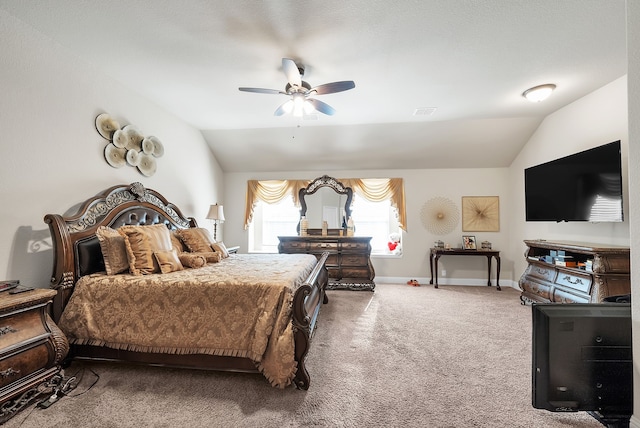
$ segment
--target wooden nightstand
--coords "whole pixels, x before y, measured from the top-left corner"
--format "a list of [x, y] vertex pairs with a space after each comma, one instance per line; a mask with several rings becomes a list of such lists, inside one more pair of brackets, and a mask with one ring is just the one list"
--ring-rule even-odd
[[49, 384], [60, 380], [61, 363], [69, 349], [68, 341], [62, 332], [49, 317], [48, 306], [56, 294], [56, 290], [44, 289], [37, 289], [12, 295], [5, 291], [0, 294], [0, 424], [6, 421], [47, 390]]

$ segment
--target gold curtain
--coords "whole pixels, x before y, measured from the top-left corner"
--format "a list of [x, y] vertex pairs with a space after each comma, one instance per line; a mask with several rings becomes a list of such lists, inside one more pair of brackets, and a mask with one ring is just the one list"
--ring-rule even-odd
[[276, 203], [282, 200], [287, 196], [291, 196], [296, 207], [300, 207], [299, 194], [300, 189], [307, 187], [309, 180], [268, 180], [264, 181], [254, 180], [248, 180], [248, 184], [246, 196], [245, 218], [244, 229], [248, 229], [249, 225], [252, 221], [254, 208], [258, 201], [261, 200], [267, 203]]
[[[351, 187], [355, 193], [370, 201], [377, 202], [389, 199], [392, 207], [396, 209], [400, 228], [407, 231], [404, 187], [402, 178], [387, 178], [383, 179], [338, 179], [344, 186]], [[312, 180], [268, 180], [264, 181], [254, 180], [248, 180], [247, 186], [244, 230], [248, 229], [253, 217], [254, 208], [259, 199], [268, 203], [276, 203], [288, 196], [292, 197], [295, 206], [300, 207], [299, 194], [300, 189], [306, 188]]]
[[339, 179], [346, 186], [351, 187], [356, 194], [363, 197], [368, 200], [374, 202], [380, 202], [389, 199], [392, 207], [396, 209], [398, 216], [398, 220], [400, 228], [407, 232], [406, 221], [406, 217], [405, 198], [403, 182], [403, 178], [385, 178], [383, 179]]

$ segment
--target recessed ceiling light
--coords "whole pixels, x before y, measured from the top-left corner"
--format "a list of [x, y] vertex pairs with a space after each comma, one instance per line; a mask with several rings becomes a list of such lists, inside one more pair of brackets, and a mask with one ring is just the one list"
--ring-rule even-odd
[[522, 96], [528, 100], [532, 102], [540, 102], [548, 98], [556, 87], [556, 84], [545, 84], [530, 88], [523, 92]]

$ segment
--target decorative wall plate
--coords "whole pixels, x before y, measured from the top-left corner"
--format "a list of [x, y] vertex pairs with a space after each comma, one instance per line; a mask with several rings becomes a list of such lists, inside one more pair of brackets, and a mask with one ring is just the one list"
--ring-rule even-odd
[[495, 232], [499, 231], [499, 196], [474, 196], [462, 197], [462, 230], [466, 232]]
[[126, 154], [126, 159], [127, 163], [131, 166], [138, 166], [140, 162], [140, 156], [141, 158], [140, 152], [139, 152], [135, 150], [128, 150]]
[[164, 147], [160, 140], [156, 137], [154, 136], [150, 136], [149, 139], [153, 142], [154, 146], [153, 152], [152, 154], [156, 157], [162, 157], [164, 154]]
[[140, 153], [139, 163], [137, 166], [138, 170], [144, 175], [148, 177], [153, 175], [156, 171], [157, 165], [156, 160], [153, 156], [148, 154]]
[[437, 235], [444, 235], [452, 232], [457, 225], [460, 217], [459, 210], [453, 201], [443, 197], [437, 197], [431, 199], [424, 204], [421, 210], [420, 215], [423, 226], [429, 231]]
[[102, 113], [96, 117], [95, 124], [97, 130], [100, 135], [107, 140], [111, 140], [114, 133], [116, 131], [120, 128], [120, 124], [107, 113]]
[[104, 154], [105, 158], [108, 164], [115, 168], [120, 168], [126, 164], [126, 160], [125, 158], [127, 150], [124, 148], [119, 148], [111, 143], [105, 146]]

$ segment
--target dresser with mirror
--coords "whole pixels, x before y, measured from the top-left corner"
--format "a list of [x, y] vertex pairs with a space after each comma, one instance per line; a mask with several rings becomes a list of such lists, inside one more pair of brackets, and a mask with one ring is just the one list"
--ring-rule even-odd
[[[297, 227], [298, 235], [288, 236], [279, 236], [279, 244], [278, 248], [280, 253], [302, 253], [313, 254], [319, 257], [324, 252], [329, 252], [329, 256], [326, 262], [329, 278], [328, 289], [339, 289], [374, 290], [375, 286], [374, 278], [375, 272], [370, 258], [371, 252], [371, 237], [359, 236], [348, 236], [344, 225], [351, 215], [351, 204], [353, 196], [353, 190], [334, 178], [325, 175], [314, 180], [305, 188], [300, 190], [299, 197], [301, 206], [300, 215], [301, 220], [306, 218], [308, 226], [304, 236], [300, 235], [300, 222]], [[322, 221], [327, 221], [326, 234], [323, 234]]]

